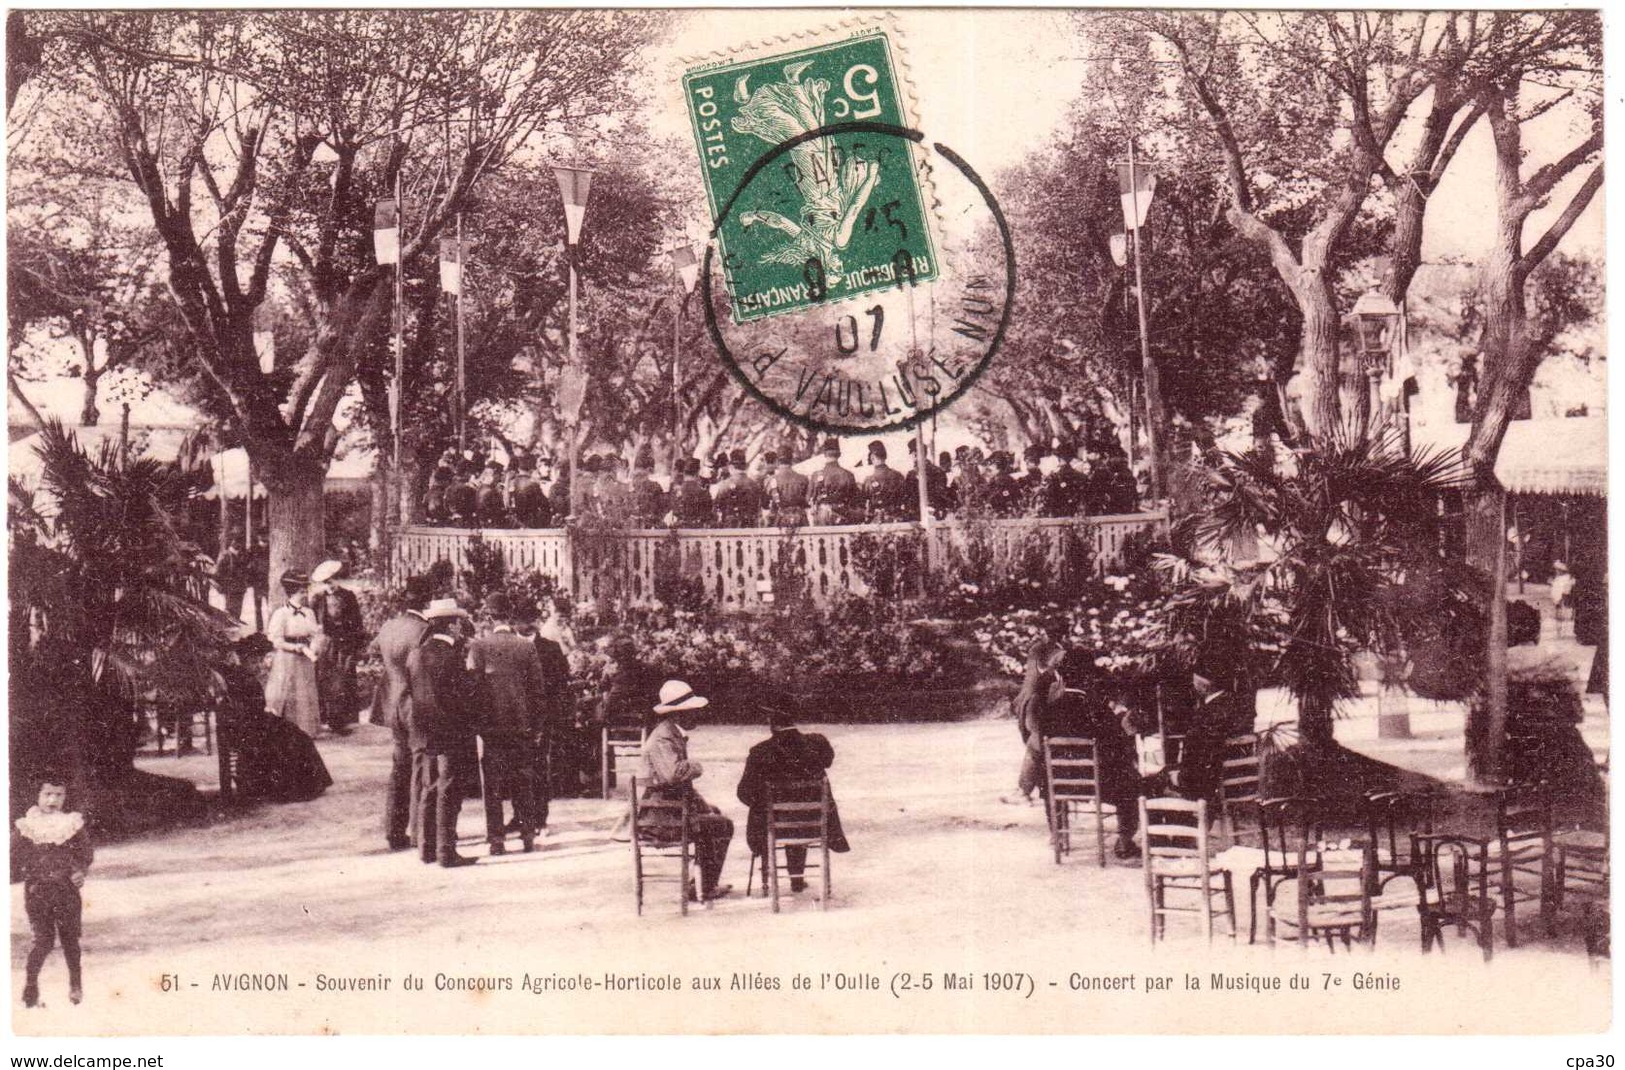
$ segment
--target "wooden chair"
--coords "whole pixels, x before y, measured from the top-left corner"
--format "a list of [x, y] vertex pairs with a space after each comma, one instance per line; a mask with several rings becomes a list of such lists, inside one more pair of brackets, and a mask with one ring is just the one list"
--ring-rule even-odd
[[1306, 849], [1293, 884], [1282, 886], [1294, 889], [1294, 896], [1278, 895], [1268, 912], [1267, 938], [1272, 945], [1283, 927], [1291, 932], [1282, 938], [1295, 939], [1305, 950], [1314, 940], [1323, 938], [1333, 953], [1340, 938], [1346, 950], [1356, 941], [1368, 947], [1374, 944], [1376, 927], [1371, 892], [1374, 874], [1374, 851], [1371, 844], [1357, 844], [1342, 849], [1316, 846]]
[[[1541, 917], [1547, 936], [1553, 933], [1553, 895], [1555, 852], [1553, 842], [1553, 821], [1550, 800], [1544, 785], [1523, 785], [1502, 791], [1497, 799], [1497, 838], [1490, 846], [1490, 859], [1499, 869], [1499, 887], [1504, 913], [1505, 936], [1509, 947], [1517, 947], [1516, 910], [1518, 903], [1538, 902]], [[1526, 879], [1535, 878], [1535, 887]]]
[[[640, 795], [637, 779], [634, 775], [630, 780], [630, 827], [635, 879], [637, 913], [641, 915], [645, 897], [645, 884], [672, 882], [677, 884], [681, 914], [687, 915], [692, 881], [691, 874], [695, 865], [695, 851], [690, 835], [689, 811], [687, 793], [680, 800]], [[675, 874], [653, 874], [646, 871], [645, 859], [675, 860], [678, 866]]]
[[1218, 801], [1221, 833], [1227, 845], [1237, 844], [1236, 830], [1239, 826], [1236, 818], [1238, 812], [1256, 808], [1260, 800], [1261, 770], [1260, 736], [1256, 733], [1245, 733], [1229, 737], [1223, 742]]
[[1051, 737], [1044, 740], [1044, 756], [1048, 814], [1052, 847], [1056, 864], [1060, 864], [1064, 855], [1071, 853], [1074, 819], [1087, 817], [1094, 835], [1098, 865], [1103, 868], [1107, 865], [1106, 846], [1106, 817], [1115, 815], [1115, 809], [1109, 816], [1100, 795], [1095, 740], [1079, 737]]
[[1459, 937], [1465, 937], [1469, 929], [1473, 932], [1487, 963], [1492, 957], [1493, 919], [1496, 903], [1490, 889], [1491, 851], [1492, 841], [1463, 835], [1414, 833], [1411, 837], [1411, 854], [1427, 872], [1419, 887], [1422, 949], [1426, 954], [1436, 942], [1443, 951], [1443, 929], [1453, 924]]
[[1363, 814], [1370, 842], [1374, 846], [1377, 884], [1373, 891], [1380, 894], [1390, 882], [1401, 876], [1426, 881], [1428, 869], [1423, 860], [1413, 857], [1411, 833], [1433, 834], [1437, 797], [1431, 790], [1409, 791], [1374, 791], [1366, 793], [1363, 799]]
[[1249, 943], [1255, 943], [1258, 915], [1258, 891], [1264, 889], [1266, 912], [1273, 906], [1277, 889], [1285, 882], [1296, 879], [1305, 848], [1320, 837], [1316, 801], [1305, 797], [1282, 797], [1260, 801], [1257, 808], [1259, 829], [1264, 853], [1264, 864], [1255, 870], [1249, 880], [1249, 896], [1250, 912]]
[[[1198, 913], [1205, 938], [1212, 943], [1215, 898], [1221, 897], [1232, 941], [1237, 932], [1231, 873], [1211, 868], [1209, 849], [1207, 802], [1169, 798], [1141, 799], [1138, 804], [1143, 838], [1142, 857], [1148, 901], [1152, 943], [1165, 936], [1167, 915], [1177, 913]], [[1195, 896], [1196, 905], [1169, 905], [1169, 893]]]
[[[765, 878], [775, 914], [780, 911], [781, 886], [780, 873], [789, 874], [787, 857], [788, 849], [797, 848], [807, 852], [806, 867], [819, 870], [821, 882], [820, 909], [827, 910], [831, 891], [829, 832], [831, 813], [830, 792], [827, 777], [816, 780], [786, 781], [768, 784], [767, 852], [764, 862]], [[817, 862], [812, 859], [812, 851], [817, 851]]]
[[601, 776], [601, 797], [607, 799], [611, 797], [615, 768], [627, 768], [619, 763], [623, 759], [639, 759], [645, 733], [641, 726], [605, 724], [601, 729], [600, 752]]

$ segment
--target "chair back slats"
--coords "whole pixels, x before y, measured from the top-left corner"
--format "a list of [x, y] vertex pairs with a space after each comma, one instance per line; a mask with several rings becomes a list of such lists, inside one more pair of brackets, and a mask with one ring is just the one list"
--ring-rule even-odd
[[[687, 792], [675, 799], [657, 793], [651, 794], [646, 785], [640, 785], [638, 776], [629, 777], [629, 812], [637, 911], [642, 914], [645, 883], [668, 882], [677, 884], [681, 912], [687, 915], [690, 876], [693, 848], [690, 835], [690, 812]], [[644, 864], [646, 856], [678, 860], [678, 868], [676, 874], [656, 875], [648, 872]]]
[[1073, 818], [1088, 819], [1094, 835], [1098, 865], [1105, 867], [1105, 810], [1100, 791], [1098, 754], [1093, 738], [1054, 736], [1043, 740], [1044, 771], [1048, 817], [1052, 850], [1057, 865], [1072, 847]]
[[832, 808], [828, 777], [812, 779], [770, 781], [767, 786], [767, 850], [764, 878], [774, 913], [780, 912], [780, 851], [786, 848], [819, 849], [819, 860], [803, 862], [807, 867], [820, 871], [823, 893], [820, 899], [820, 909], [827, 909], [830, 890], [829, 859], [829, 839]]

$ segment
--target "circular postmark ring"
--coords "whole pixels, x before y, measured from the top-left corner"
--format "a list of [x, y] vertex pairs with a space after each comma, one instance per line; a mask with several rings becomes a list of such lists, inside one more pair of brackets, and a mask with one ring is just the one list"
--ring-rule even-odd
[[[777, 144], [748, 167], [736, 189], [730, 195], [712, 229], [699, 276], [707, 330], [730, 375], [751, 396], [787, 420], [820, 433], [836, 436], [870, 435], [913, 428], [946, 410], [975, 385], [1000, 349], [1015, 305], [1016, 264], [1013, 240], [1004, 213], [985, 181], [960, 155], [941, 143], [931, 143], [930, 149], [949, 162], [979, 195], [994, 221], [1005, 264], [1003, 304], [985, 351], [946, 394], [935, 396], [931, 405], [916, 407], [913, 413], [887, 423], [857, 425], [841, 424], [802, 413], [765, 391], [747, 372], [729, 346], [717, 318], [712, 279], [717, 240], [740, 198], [758, 176], [796, 147], [818, 139], [842, 134], [871, 133], [925, 145], [925, 136], [921, 131], [886, 123], [861, 121], [830, 124], [802, 133]], [[899, 279], [896, 289], [919, 284]]]

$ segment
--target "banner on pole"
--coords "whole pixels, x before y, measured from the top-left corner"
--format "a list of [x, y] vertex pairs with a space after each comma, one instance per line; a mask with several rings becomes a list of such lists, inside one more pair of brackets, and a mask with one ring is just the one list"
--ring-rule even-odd
[[381, 266], [398, 264], [400, 257], [400, 215], [398, 202], [392, 198], [385, 198], [378, 201], [375, 206], [374, 238], [375, 260]]
[[442, 237], [440, 241], [440, 285], [443, 292], [452, 295], [459, 295], [461, 291], [462, 269], [465, 250], [462, 242], [455, 237]]
[[573, 366], [566, 366], [560, 372], [556, 398], [568, 424], [572, 425], [577, 424], [584, 399], [587, 378], [584, 372]]
[[699, 253], [694, 245], [684, 244], [673, 249], [671, 254], [673, 264], [685, 294], [691, 294], [697, 282], [700, 268]]
[[556, 164], [553, 169], [559, 185], [565, 210], [568, 244], [573, 245], [578, 243], [594, 172], [584, 168]]
[[1109, 236], [1109, 244], [1111, 256], [1117, 266], [1122, 267], [1127, 265], [1127, 233], [1119, 233]]
[[1118, 163], [1117, 168], [1126, 230], [1132, 230], [1144, 226], [1156, 186], [1156, 175], [1148, 168], [1137, 164], [1134, 169], [1134, 183], [1130, 182], [1130, 166], [1126, 163]]

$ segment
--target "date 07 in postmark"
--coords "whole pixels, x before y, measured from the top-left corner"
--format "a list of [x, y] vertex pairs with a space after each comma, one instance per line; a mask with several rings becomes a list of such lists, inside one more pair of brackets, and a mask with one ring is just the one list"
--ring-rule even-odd
[[921, 159], [908, 143], [865, 132], [865, 124], [907, 127], [891, 45], [884, 30], [875, 27], [842, 40], [766, 57], [708, 66], [685, 74], [684, 91], [696, 139], [736, 324], [796, 312], [821, 304], [937, 278], [938, 268], [920, 178]]

